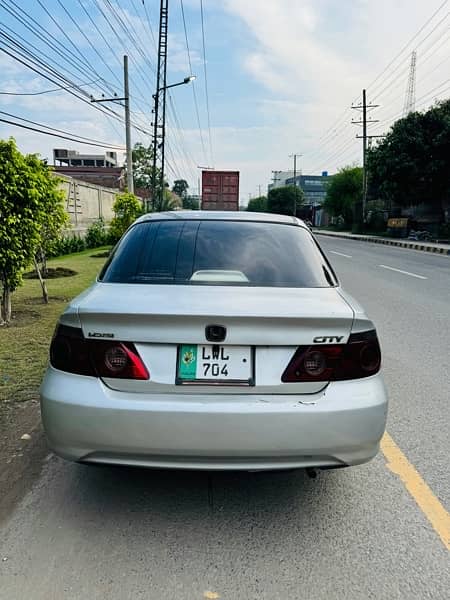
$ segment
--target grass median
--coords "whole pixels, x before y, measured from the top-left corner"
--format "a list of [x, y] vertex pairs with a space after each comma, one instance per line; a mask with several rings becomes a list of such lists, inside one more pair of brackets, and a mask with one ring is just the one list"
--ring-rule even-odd
[[92, 257], [105, 252], [108, 248], [102, 248], [60, 257], [49, 261], [49, 267], [54, 268], [70, 269], [76, 272], [74, 276], [49, 279], [47, 283], [50, 298], [49, 305], [43, 303], [39, 281], [34, 279], [25, 279], [23, 285], [14, 293], [12, 298], [13, 318], [10, 326], [0, 328], [0, 403], [11, 402], [22, 402], [28, 400], [37, 399], [40, 384], [48, 359], [48, 349], [57, 319], [69, 301], [92, 283], [105, 261], [105, 257]]

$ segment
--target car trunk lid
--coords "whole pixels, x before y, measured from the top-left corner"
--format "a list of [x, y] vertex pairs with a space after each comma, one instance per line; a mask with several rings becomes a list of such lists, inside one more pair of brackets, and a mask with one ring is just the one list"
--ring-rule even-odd
[[[226, 329], [225, 340], [220, 344], [227, 348], [239, 347], [252, 349], [254, 363], [250, 385], [239, 385], [239, 393], [314, 393], [324, 387], [324, 382], [281, 384], [281, 375], [298, 346], [311, 344], [318, 338], [335, 339], [344, 344], [349, 337], [354, 315], [352, 310], [335, 288], [256, 288], [245, 286], [112, 284], [97, 283], [79, 300], [78, 311], [84, 335], [87, 339], [106, 338], [134, 343], [150, 372], [150, 380], [145, 382], [116, 379], [104, 380], [111, 388], [129, 391], [177, 391], [184, 394], [186, 387], [191, 394], [194, 389], [201, 393], [211, 393], [212, 386], [206, 382], [189, 382], [189, 386], [177, 385], [179, 350], [187, 346], [202, 348], [209, 343], [205, 333], [208, 325], [220, 325]], [[223, 384], [213, 388], [218, 393], [237, 393], [236, 386]]]

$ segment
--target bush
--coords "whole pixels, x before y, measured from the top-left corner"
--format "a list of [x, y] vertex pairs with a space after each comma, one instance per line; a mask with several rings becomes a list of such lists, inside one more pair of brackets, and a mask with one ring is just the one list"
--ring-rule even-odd
[[51, 256], [53, 257], [80, 252], [86, 249], [86, 244], [83, 238], [79, 236], [70, 236], [66, 237], [61, 237], [57, 239], [52, 248], [51, 252]]
[[88, 249], [97, 248], [109, 244], [109, 236], [105, 226], [104, 220], [101, 218], [96, 221], [92, 223], [89, 227], [85, 237], [85, 244]]

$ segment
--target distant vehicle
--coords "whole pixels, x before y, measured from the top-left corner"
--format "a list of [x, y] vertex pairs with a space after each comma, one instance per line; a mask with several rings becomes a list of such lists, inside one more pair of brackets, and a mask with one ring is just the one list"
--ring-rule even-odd
[[108, 463], [163, 468], [265, 470], [312, 467], [334, 468], [365, 463], [377, 454], [386, 423], [387, 396], [380, 370], [381, 356], [376, 330], [360, 306], [340, 288], [336, 275], [308, 229], [295, 217], [261, 213], [181, 211], [143, 216], [130, 227], [113, 252], [93, 286], [72, 301], [61, 316], [50, 348], [50, 363], [41, 388], [42, 419], [51, 449], [65, 459], [86, 463]]
[[411, 230], [408, 237], [409, 240], [413, 240], [420, 241], [420, 240], [427, 241], [432, 241], [433, 238], [431, 234], [426, 230]]
[[202, 172], [202, 199], [201, 206], [202, 210], [235, 211], [239, 210], [239, 171], [224, 171], [206, 170]]

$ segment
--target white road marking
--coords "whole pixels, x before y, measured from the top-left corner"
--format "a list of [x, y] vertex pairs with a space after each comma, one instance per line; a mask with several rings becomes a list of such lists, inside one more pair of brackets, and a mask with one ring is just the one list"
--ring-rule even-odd
[[353, 256], [349, 255], [339, 252], [330, 250], [331, 253], [348, 258], [353, 258], [351, 257]]
[[386, 265], [380, 264], [379, 267], [383, 268], [397, 272], [407, 275], [424, 280], [428, 279], [427, 277], [402, 270], [392, 267]]

